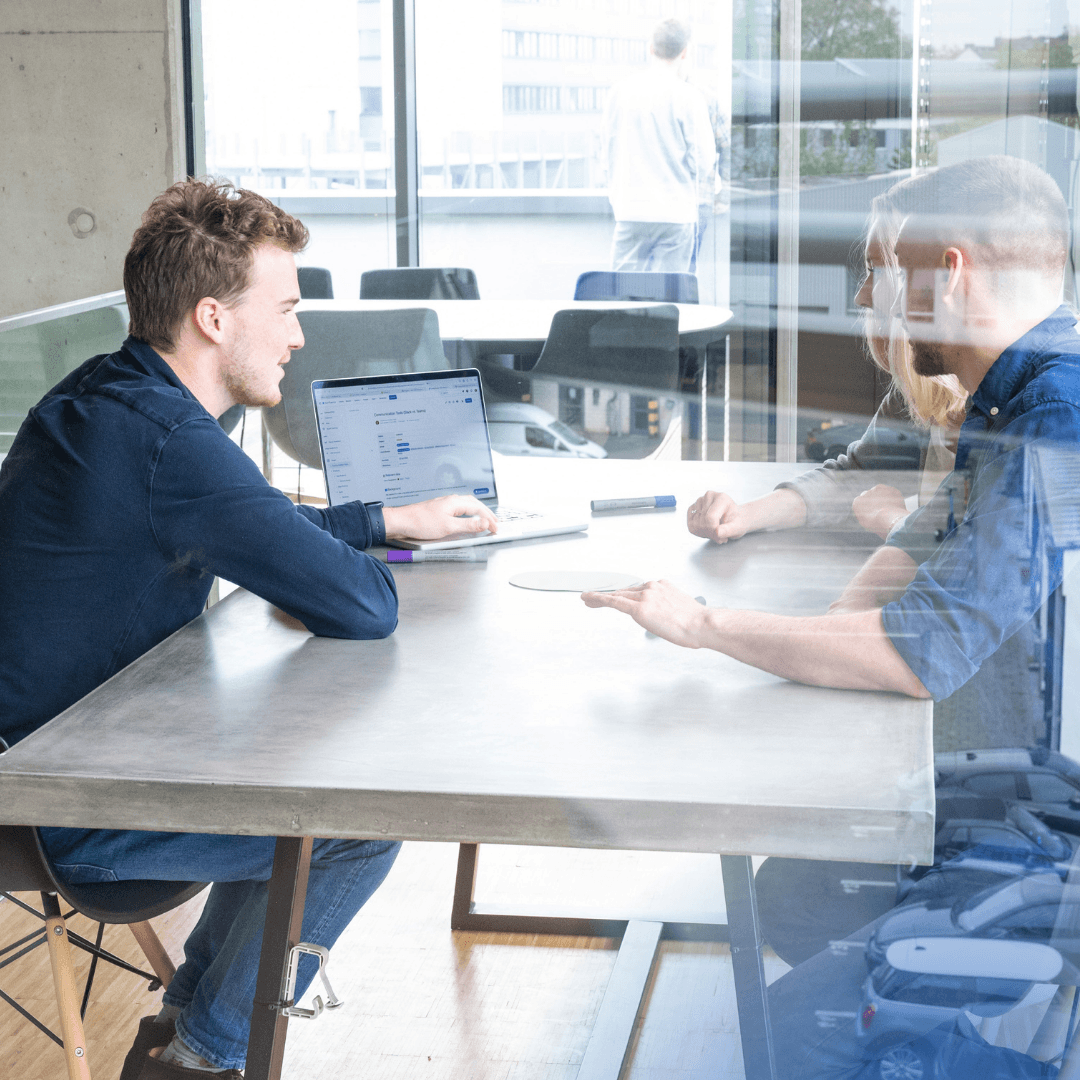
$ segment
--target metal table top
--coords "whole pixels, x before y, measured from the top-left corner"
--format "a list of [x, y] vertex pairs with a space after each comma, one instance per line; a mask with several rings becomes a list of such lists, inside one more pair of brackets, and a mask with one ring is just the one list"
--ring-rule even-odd
[[619, 570], [646, 578], [665, 577], [711, 604], [802, 614], [822, 612], [867, 553], [866, 538], [798, 531], [759, 535], [716, 547], [685, 532], [684, 508], [708, 486], [749, 498], [802, 466], [517, 460], [500, 471], [503, 493], [575, 503], [620, 495], [677, 494], [679, 510], [593, 518], [588, 534], [490, 547], [487, 563], [411, 565], [394, 570], [401, 596], [400, 628], [385, 641], [319, 639], [257, 597], [239, 591], [165, 641], [0, 758], [0, 816], [3, 822], [278, 835], [361, 836], [615, 848], [785, 855], [889, 862], [930, 861], [933, 829], [931, 704], [892, 694], [821, 689], [790, 683], [710, 651], [690, 651], [652, 637], [617, 611], [586, 609], [576, 594], [529, 592], [507, 583], [517, 571], [556, 568]]

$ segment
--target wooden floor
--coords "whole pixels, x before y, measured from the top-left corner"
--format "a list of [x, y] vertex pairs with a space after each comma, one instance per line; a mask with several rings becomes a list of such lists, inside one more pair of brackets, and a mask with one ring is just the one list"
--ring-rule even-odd
[[[343, 936], [332, 953], [331, 977], [345, 1007], [316, 1021], [291, 1021], [284, 1076], [290, 1080], [348, 1077], [369, 1080], [575, 1080], [616, 955], [612, 940], [451, 933], [449, 920], [457, 847], [451, 844], [407, 844], [387, 880]], [[727, 946], [667, 943], [657, 967], [624, 1080], [737, 1080], [743, 1076]], [[160, 998], [131, 975], [100, 965], [86, 1021], [89, 1062], [94, 1080], [116, 1080], [139, 1017], [155, 1011]], [[4, 1080], [64, 1080], [61, 1050], [0, 1001], [0, 1077]], [[0, 987], [51, 1024], [56, 1021], [47, 956], [40, 949], [0, 971]], [[199, 915], [200, 898], [154, 923], [175, 961], [181, 959], [183, 938]], [[0, 944], [32, 931], [36, 921], [8, 902], [0, 904]], [[104, 944], [135, 963], [142, 960], [126, 927], [108, 927]], [[765, 964], [769, 981], [788, 969], [771, 955]], [[77, 916], [72, 928], [89, 937], [91, 924]], [[85, 972], [88, 962], [77, 953], [77, 972]]]

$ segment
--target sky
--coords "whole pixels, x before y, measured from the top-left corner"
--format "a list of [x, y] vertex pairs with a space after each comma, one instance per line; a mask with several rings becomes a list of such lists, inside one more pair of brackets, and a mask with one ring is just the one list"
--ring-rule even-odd
[[1080, 0], [977, 0], [922, 0], [932, 20], [931, 33], [935, 46], [992, 45], [996, 37], [1022, 37], [1043, 35], [1049, 29], [1051, 36], [1057, 36], [1065, 26], [1080, 24]]

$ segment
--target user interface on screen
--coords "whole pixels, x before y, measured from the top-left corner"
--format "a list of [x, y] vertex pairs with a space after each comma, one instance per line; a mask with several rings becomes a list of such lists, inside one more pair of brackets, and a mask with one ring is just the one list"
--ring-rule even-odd
[[374, 380], [331, 380], [312, 384], [330, 505], [356, 500], [396, 506], [449, 494], [469, 494], [488, 501], [495, 498], [494, 478], [478, 372], [465, 370], [442, 377], [427, 374]]

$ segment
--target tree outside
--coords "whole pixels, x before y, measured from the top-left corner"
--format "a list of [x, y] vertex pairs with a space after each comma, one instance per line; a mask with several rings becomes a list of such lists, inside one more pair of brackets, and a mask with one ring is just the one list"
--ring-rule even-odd
[[910, 58], [912, 54], [911, 39], [901, 33], [899, 11], [884, 0], [804, 0], [802, 7], [802, 60], [808, 61], [837, 59]]

